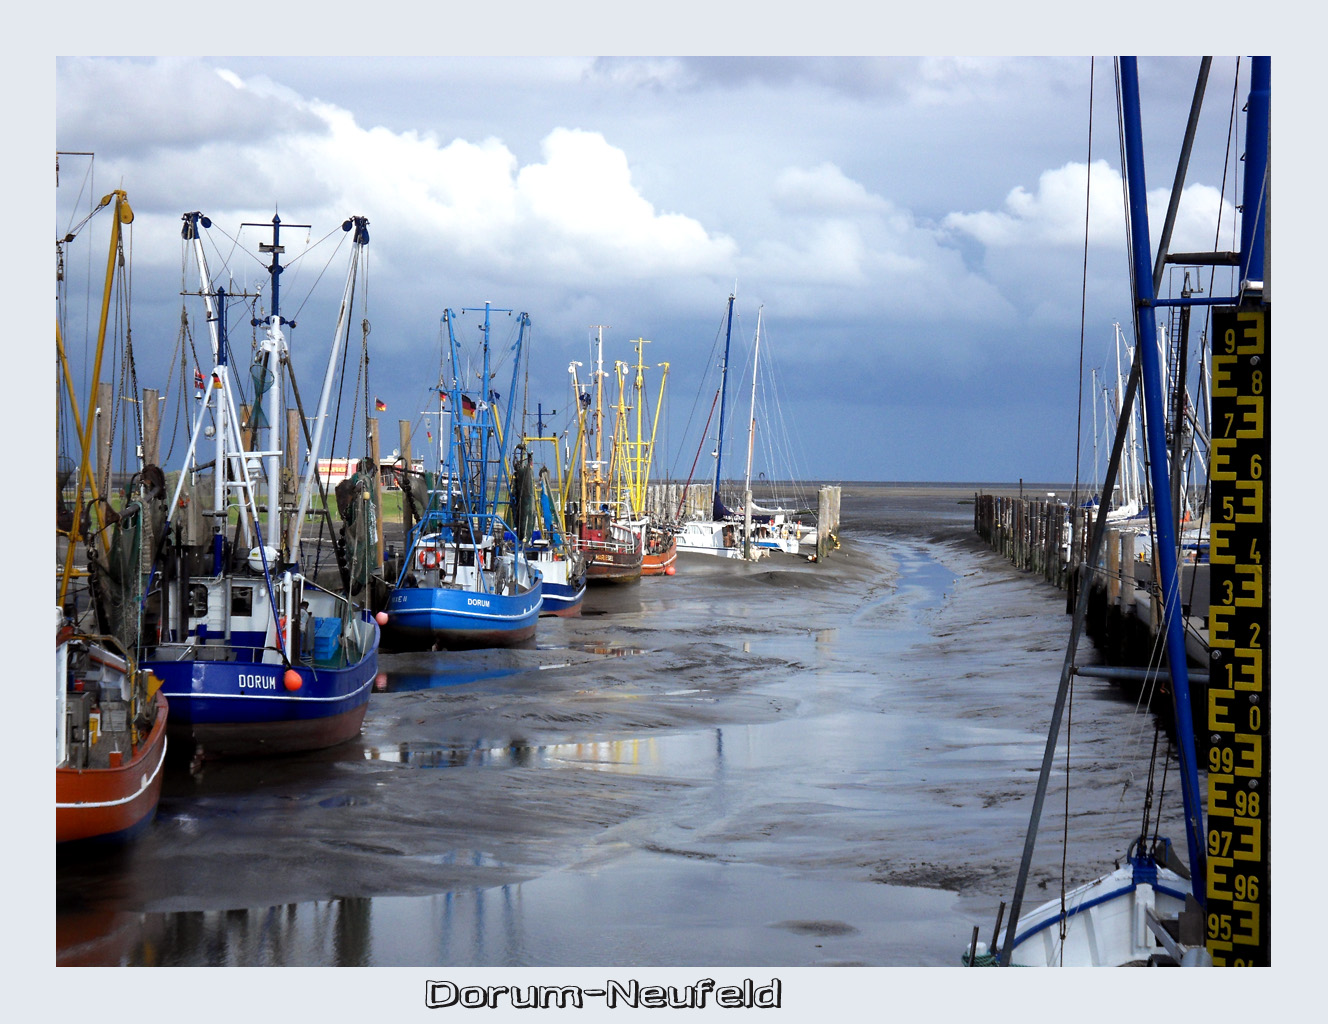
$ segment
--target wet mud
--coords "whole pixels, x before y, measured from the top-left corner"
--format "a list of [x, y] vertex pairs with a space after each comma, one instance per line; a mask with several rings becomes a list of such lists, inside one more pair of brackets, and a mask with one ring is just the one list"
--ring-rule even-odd
[[[821, 566], [785, 556], [749, 565], [685, 555], [676, 575], [590, 591], [581, 618], [542, 618], [534, 645], [515, 650], [385, 654], [360, 738], [320, 754], [178, 768], [167, 778], [156, 823], [138, 843], [117, 857], [60, 863], [57, 873], [58, 964], [299, 965], [955, 965], [976, 923], [988, 933], [1014, 882], [1069, 626], [1064, 595], [985, 550], [972, 535], [972, 490], [848, 484], [842, 494], [842, 548]], [[1108, 870], [1139, 830], [1154, 720], [1107, 683], [1077, 683], [1038, 849], [1029, 903]], [[1180, 841], [1178, 791], [1163, 794], [1162, 832]]]

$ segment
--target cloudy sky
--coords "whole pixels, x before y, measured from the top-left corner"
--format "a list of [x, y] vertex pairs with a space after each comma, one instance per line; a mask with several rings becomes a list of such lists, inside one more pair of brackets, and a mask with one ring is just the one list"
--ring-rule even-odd
[[[62, 157], [57, 230], [86, 211], [89, 196], [123, 186], [134, 208], [132, 329], [141, 385], [162, 388], [181, 322], [180, 214], [200, 209], [231, 237], [246, 220], [312, 224], [295, 242], [320, 239], [352, 213], [369, 217], [371, 390], [387, 404], [383, 439], [394, 443], [398, 418], [417, 420], [439, 371], [441, 311], [489, 302], [531, 314], [529, 403], [565, 411], [569, 361], [589, 362], [590, 325], [604, 324], [605, 361], [631, 359], [631, 339], [648, 338], [647, 360], [670, 362], [662, 468], [685, 476], [697, 453], [716, 384], [716, 345], [729, 292], [737, 288], [733, 364], [746, 360], [762, 307], [763, 439], [788, 434], [787, 466], [806, 478], [841, 480], [1067, 481], [1074, 479], [1082, 322], [1084, 392], [1093, 367], [1115, 371], [1113, 322], [1131, 327], [1111, 58], [491, 57], [232, 57], [56, 58], [55, 131], [57, 150], [96, 153], [94, 159]], [[1216, 57], [1173, 249], [1204, 249], [1233, 246], [1242, 135], [1228, 145], [1237, 60]], [[1160, 229], [1199, 59], [1140, 59], [1153, 231]], [[307, 376], [325, 346], [340, 285], [325, 282], [301, 313], [298, 368]], [[1079, 476], [1093, 476], [1092, 411], [1086, 394]], [[303, 301], [315, 274], [283, 278], [285, 301]], [[749, 391], [733, 377], [734, 421], [745, 427]], [[1248, 60], [1241, 61], [1237, 111], [1247, 92]], [[740, 475], [745, 436], [725, 463]], [[1090, 145], [1092, 196], [1084, 240]]]

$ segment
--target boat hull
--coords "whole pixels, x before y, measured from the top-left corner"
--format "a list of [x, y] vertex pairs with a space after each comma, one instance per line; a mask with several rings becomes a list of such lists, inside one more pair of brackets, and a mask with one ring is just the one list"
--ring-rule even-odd
[[691, 554], [701, 554], [729, 558], [741, 558], [743, 553], [741, 545], [740, 524], [723, 521], [692, 520], [684, 523], [676, 541], [676, 551]]
[[542, 601], [539, 614], [543, 616], [572, 617], [580, 615], [586, 588], [586, 575], [582, 560], [578, 557], [568, 558], [547, 548], [533, 548], [527, 552], [530, 565], [538, 570], [542, 579]]
[[574, 617], [580, 615], [586, 590], [586, 580], [583, 576], [577, 585], [552, 583], [546, 580], [543, 586], [543, 594], [540, 615], [563, 617]]
[[344, 666], [296, 665], [291, 668], [299, 677], [299, 686], [287, 686], [287, 668], [280, 662], [250, 662], [210, 660], [146, 661], [142, 664], [163, 680], [162, 690], [171, 706], [170, 733], [189, 744], [188, 749], [205, 758], [245, 757], [302, 752], [333, 746], [358, 736], [376, 674], [380, 634], [376, 621], [363, 615], [361, 630], [368, 639], [363, 656]]
[[160, 794], [167, 743], [168, 702], [160, 691], [155, 695], [156, 713], [152, 728], [132, 756], [117, 768], [56, 768], [56, 844], [117, 844], [129, 841], [146, 829], [155, 816]]
[[1061, 899], [1053, 900], [1020, 918], [1010, 963], [1015, 966], [1118, 966], [1141, 965], [1166, 951], [1145, 923], [1148, 910], [1161, 918], [1175, 918], [1185, 907], [1185, 894], [1190, 884], [1169, 869], [1159, 867], [1145, 879], [1136, 878], [1132, 865], [1128, 865], [1066, 894], [1064, 904], [1068, 914], [1065, 941], [1060, 938]]
[[643, 572], [643, 562], [641, 550], [619, 550], [589, 546], [584, 546], [579, 549], [587, 558], [587, 582], [602, 584], [630, 583], [639, 581]]
[[543, 587], [541, 580], [528, 589], [513, 595], [484, 593], [458, 588], [403, 587], [392, 590], [387, 606], [388, 622], [384, 628], [385, 642], [394, 649], [464, 649], [514, 646], [533, 639], [542, 603]]
[[672, 532], [656, 532], [652, 530], [648, 535], [648, 545], [642, 561], [642, 576], [672, 575], [676, 571], [677, 551], [677, 538]]

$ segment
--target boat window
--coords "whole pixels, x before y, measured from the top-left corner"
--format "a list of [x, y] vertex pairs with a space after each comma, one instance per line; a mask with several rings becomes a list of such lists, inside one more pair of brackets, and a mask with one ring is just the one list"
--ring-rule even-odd
[[208, 610], [208, 588], [204, 585], [197, 584], [189, 586], [189, 615], [193, 618], [202, 618], [207, 616]]
[[231, 604], [230, 615], [235, 616], [247, 617], [252, 615], [253, 593], [253, 587], [232, 587], [231, 596]]

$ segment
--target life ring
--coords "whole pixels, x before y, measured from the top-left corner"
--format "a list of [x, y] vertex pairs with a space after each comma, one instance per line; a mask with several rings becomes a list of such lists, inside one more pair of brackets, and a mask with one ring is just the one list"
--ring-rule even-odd
[[437, 569], [440, 561], [438, 549], [434, 548], [422, 548], [417, 555], [417, 562], [422, 569], [429, 570]]

